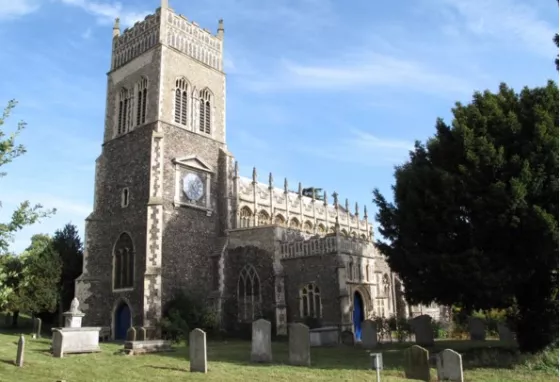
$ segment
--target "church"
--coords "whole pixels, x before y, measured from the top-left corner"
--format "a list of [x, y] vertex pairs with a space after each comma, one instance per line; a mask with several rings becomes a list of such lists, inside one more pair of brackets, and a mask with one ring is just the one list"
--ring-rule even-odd
[[83, 274], [76, 280], [76, 295], [85, 314], [84, 325], [110, 328], [112, 339], [123, 339], [129, 326], [143, 326], [155, 330], [167, 303], [179, 288], [206, 296], [216, 311], [223, 326], [229, 328], [263, 317], [271, 321], [276, 335], [286, 335], [288, 323], [315, 319], [325, 326], [337, 325], [359, 337], [361, 321], [375, 316], [412, 315], [412, 309], [402, 300], [402, 287], [373, 243], [373, 230], [367, 211], [340, 199], [337, 194], [298, 185], [289, 186], [286, 180], [278, 187], [270, 173], [260, 178], [255, 169], [250, 177], [240, 176], [236, 162], [226, 143], [226, 78], [223, 68], [224, 24], [220, 20], [215, 34], [173, 11], [166, 0], [162, 0], [159, 9], [122, 33], [117, 19], [113, 28], [111, 63], [107, 81], [106, 111], [101, 155], [96, 160], [93, 212], [86, 218]]

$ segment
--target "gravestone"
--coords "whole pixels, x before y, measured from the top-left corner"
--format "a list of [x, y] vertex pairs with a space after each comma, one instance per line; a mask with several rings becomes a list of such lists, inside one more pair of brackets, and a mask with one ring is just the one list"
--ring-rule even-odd
[[52, 348], [53, 356], [56, 358], [62, 358], [64, 355], [64, 345], [63, 341], [64, 339], [61, 331], [56, 329], [53, 329], [52, 340]]
[[506, 325], [502, 323], [498, 323], [497, 328], [498, 326], [499, 340], [501, 341], [512, 342], [515, 340], [512, 331]]
[[139, 341], [143, 341], [147, 340], [147, 336], [146, 329], [143, 327], [139, 327], [136, 334], [136, 340]]
[[428, 315], [421, 315], [414, 318], [411, 323], [415, 337], [416, 344], [422, 346], [434, 346], [434, 336], [433, 329], [431, 324], [432, 318]]
[[342, 331], [341, 336], [341, 340], [340, 342], [345, 345], [352, 346], [353, 346], [355, 341], [354, 334], [353, 332], [349, 330], [344, 330], [346, 331]]
[[289, 325], [289, 363], [298, 366], [310, 366], [310, 340], [309, 329], [306, 325], [299, 323], [294, 323]]
[[425, 381], [430, 381], [429, 353], [427, 350], [417, 345], [412, 346], [404, 351], [405, 363], [404, 367], [405, 369], [405, 377], [408, 379], [415, 379]]
[[377, 325], [374, 321], [370, 320], [366, 320], [362, 322], [362, 345], [366, 348], [373, 348], [377, 346]]
[[469, 329], [470, 337], [471, 340], [482, 341], [484, 341], [486, 336], [486, 332], [485, 323], [481, 318], [475, 317], [471, 317], [469, 320], [468, 325]]
[[264, 319], [260, 319], [253, 322], [252, 325], [252, 333], [251, 356], [251, 362], [272, 362], [271, 334], [271, 323]]
[[25, 340], [23, 334], [21, 334], [19, 339], [18, 342], [16, 360], [16, 366], [21, 367], [23, 367], [24, 358], [25, 344]]
[[460, 354], [450, 349], [446, 349], [439, 353], [436, 358], [436, 361], [438, 380], [441, 381], [464, 382], [463, 372], [462, 359]]
[[127, 331], [126, 336], [126, 341], [136, 341], [136, 330], [134, 327], [130, 327]]
[[36, 338], [41, 338], [42, 324], [42, 320], [39, 318], [35, 318], [34, 321], [34, 333], [36, 336]]
[[192, 330], [189, 336], [189, 348], [190, 370], [192, 372], [198, 372], [207, 373], [207, 356], [206, 337], [206, 333], [199, 328]]

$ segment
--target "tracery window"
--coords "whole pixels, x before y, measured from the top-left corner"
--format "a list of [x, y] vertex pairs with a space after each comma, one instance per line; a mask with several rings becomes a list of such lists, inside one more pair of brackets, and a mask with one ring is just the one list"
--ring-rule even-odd
[[189, 85], [186, 79], [181, 78], [176, 80], [175, 89], [175, 99], [174, 118], [175, 122], [183, 125], [187, 125], [188, 99], [188, 91]]
[[311, 283], [306, 285], [300, 289], [300, 316], [303, 318], [307, 317], [320, 318], [322, 317], [322, 312], [320, 292], [319, 288], [315, 284]]
[[275, 215], [274, 224], [281, 225], [279, 226], [284, 226], [286, 222], [283, 216], [279, 214]]
[[325, 233], [326, 229], [324, 225], [321, 222], [317, 227], [317, 232], [322, 234]]
[[148, 82], [146, 78], [142, 77], [138, 84], [137, 95], [137, 105], [136, 126], [141, 125], [145, 123], [146, 119], [146, 112], [147, 92]]
[[290, 221], [290, 228], [300, 228], [300, 223], [298, 219], [296, 218], [292, 218]]
[[240, 228], [246, 228], [251, 226], [251, 223], [253, 215], [251, 210], [249, 207], [245, 206], [240, 210]]
[[260, 281], [257, 273], [255, 269], [252, 265], [246, 265], [241, 271], [239, 276], [237, 289], [239, 313], [238, 315], [239, 321], [246, 322], [251, 322], [260, 315], [261, 298], [260, 285]]
[[314, 232], [313, 231], [313, 224], [309, 221], [305, 221], [304, 226], [303, 228], [305, 232], [310, 233]]
[[265, 210], [261, 210], [259, 213], [258, 218], [258, 224], [259, 226], [263, 225], [267, 225], [270, 224], [270, 219], [269, 215]]
[[127, 132], [130, 124], [131, 116], [130, 116], [132, 105], [133, 98], [131, 94], [128, 89], [122, 88], [119, 94], [118, 110], [117, 121], [117, 135], [121, 135]]
[[200, 92], [199, 107], [200, 108], [199, 113], [200, 122], [199, 125], [199, 131], [207, 134], [211, 134], [211, 96], [210, 90], [206, 88]]
[[132, 288], [134, 281], [134, 251], [131, 237], [126, 233], [122, 233], [119, 237], [115, 245], [113, 255], [114, 259], [113, 284], [113, 288], [116, 289]]

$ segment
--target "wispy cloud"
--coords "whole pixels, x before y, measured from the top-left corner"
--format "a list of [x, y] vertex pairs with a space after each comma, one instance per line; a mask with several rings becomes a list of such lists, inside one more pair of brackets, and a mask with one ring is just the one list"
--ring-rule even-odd
[[34, 12], [39, 9], [40, 5], [40, 0], [0, 0], [0, 19], [11, 19], [23, 16]]
[[145, 11], [126, 8], [119, 2], [110, 3], [106, 2], [100, 2], [88, 0], [59, 0], [64, 4], [78, 7], [95, 17], [99, 24], [109, 24], [113, 22], [116, 17], [120, 18], [121, 24], [126, 27], [134, 24], [135, 22], [140, 21], [152, 12], [145, 9]]
[[[528, 2], [516, 0], [434, 0], [436, 4], [442, 5], [448, 18], [447, 31], [457, 34], [460, 27], [475, 36], [486, 39], [490, 38], [510, 46], [522, 47], [535, 53], [550, 56], [552, 47], [551, 40], [558, 28], [543, 20], [539, 15], [536, 2]], [[550, 1], [550, 12], [557, 12], [557, 6]]]
[[409, 151], [414, 148], [414, 143], [408, 141], [389, 138], [382, 138], [371, 133], [355, 129], [349, 129], [349, 137], [338, 140], [323, 143], [311, 146], [300, 146], [299, 151], [303, 153], [339, 162], [356, 164], [356, 165], [372, 167], [394, 165], [404, 161], [407, 157]]

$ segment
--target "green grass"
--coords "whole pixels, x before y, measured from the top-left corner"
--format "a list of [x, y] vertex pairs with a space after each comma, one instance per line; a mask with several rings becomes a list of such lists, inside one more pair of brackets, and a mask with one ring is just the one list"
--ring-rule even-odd
[[[172, 381], [186, 379], [196, 381], [290, 381], [375, 381], [374, 371], [368, 369], [370, 363], [369, 352], [358, 347], [312, 348], [312, 367], [294, 367], [287, 365], [287, 343], [273, 343], [273, 365], [257, 365], [249, 363], [250, 343], [240, 341], [208, 342], [208, 374], [189, 373], [188, 349], [184, 345], [178, 346], [175, 352], [135, 356], [120, 355], [122, 344], [101, 344], [102, 352], [94, 354], [69, 355], [61, 359], [53, 358], [49, 352], [50, 339], [34, 340], [26, 336], [25, 360], [23, 368], [14, 367], [18, 337], [16, 333], [0, 333], [0, 381], [36, 382], [64, 380], [68, 382], [109, 381]], [[437, 341], [432, 353], [448, 347], [464, 353], [465, 381], [487, 382], [544, 381], [558, 381], [558, 351], [543, 358], [527, 359], [518, 356], [514, 348], [495, 341], [476, 344], [469, 341]], [[409, 345], [395, 344], [382, 347], [385, 369], [382, 373], [382, 381], [405, 381], [402, 363], [404, 358], [402, 352]], [[435, 382], [435, 369], [431, 371]]]

